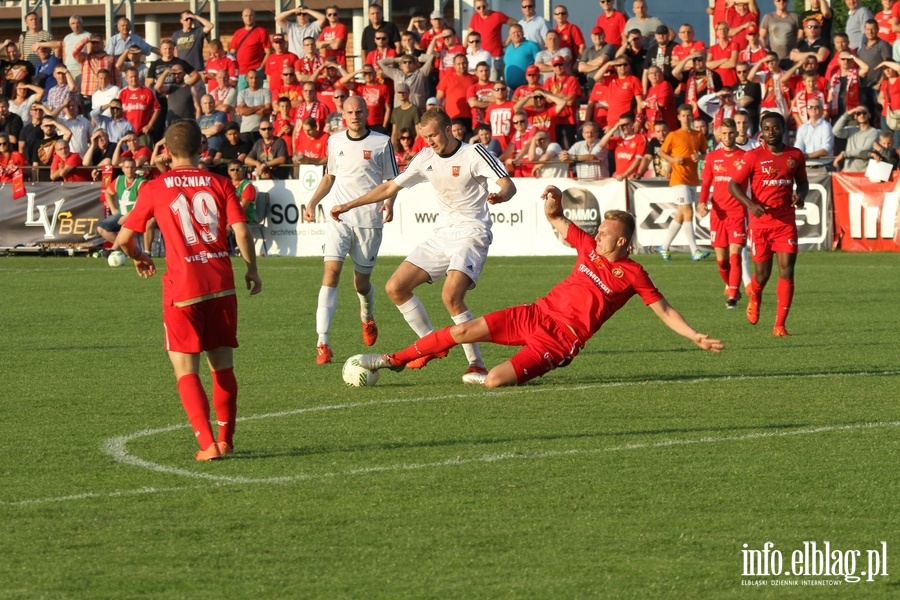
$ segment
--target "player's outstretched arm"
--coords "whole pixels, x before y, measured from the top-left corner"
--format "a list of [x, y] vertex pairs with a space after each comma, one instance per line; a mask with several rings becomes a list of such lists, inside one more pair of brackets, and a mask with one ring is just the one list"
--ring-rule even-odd
[[508, 176], [498, 180], [497, 183], [500, 188], [499, 192], [493, 192], [488, 195], [487, 200], [488, 204], [496, 204], [509, 201], [517, 192], [517, 188], [511, 178]]
[[561, 202], [562, 194], [560, 190], [555, 186], [549, 185], [541, 196], [544, 201], [544, 211], [547, 219], [556, 231], [564, 240], [567, 234], [569, 226], [572, 222], [564, 216]]
[[392, 180], [383, 183], [364, 195], [348, 203], [337, 205], [333, 207], [330, 213], [333, 219], [340, 222], [340, 215], [357, 207], [378, 202], [396, 196], [402, 188]]
[[710, 339], [707, 334], [700, 333], [693, 329], [685, 320], [682, 315], [663, 298], [655, 303], [649, 305], [659, 318], [671, 329], [677, 333], [689, 339], [702, 349], [719, 353], [724, 347], [723, 343], [717, 339]]
[[151, 257], [145, 252], [139, 252], [137, 248], [136, 239], [136, 232], [126, 227], [122, 227], [117, 235], [116, 242], [124, 254], [135, 261], [135, 267], [138, 275], [145, 279], [151, 277], [156, 271], [155, 265]]

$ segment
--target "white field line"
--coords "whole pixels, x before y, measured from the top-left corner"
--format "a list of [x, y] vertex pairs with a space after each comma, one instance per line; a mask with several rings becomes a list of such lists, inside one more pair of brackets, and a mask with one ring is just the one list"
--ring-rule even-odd
[[[337, 477], [429, 469], [474, 464], [485, 464], [516, 459], [538, 459], [714, 443], [722, 443], [900, 426], [900, 421], [830, 425], [787, 431], [752, 433], [735, 436], [670, 439], [652, 442], [626, 444], [602, 448], [492, 454], [469, 458], [453, 458], [436, 462], [401, 464], [355, 468], [325, 473], [301, 473], [276, 477], [256, 478], [217, 475], [178, 468], [151, 462], [132, 455], [126, 448], [127, 444], [136, 439], [188, 428], [187, 424], [144, 430], [108, 439], [104, 445], [104, 451], [117, 461], [150, 471], [181, 476], [206, 482], [202, 485], [166, 487], [149, 487], [108, 492], [88, 492], [63, 496], [0, 502], [0, 506], [21, 506], [88, 499], [177, 492], [213, 485], [280, 484]], [[451, 399], [542, 392], [543, 388], [526, 386], [502, 391], [443, 395], [443, 396], [379, 400], [313, 407], [242, 417], [237, 421], [249, 421], [290, 416], [306, 413], [349, 409], [383, 405], [440, 401]], [[696, 378], [687, 380], [628, 382], [617, 382], [555, 388], [559, 391], [620, 387], [631, 385], [652, 385], [788, 378], [808, 378], [861, 376], [898, 375], [900, 371], [862, 373], [831, 373], [796, 375], [729, 376], [717, 378]]]

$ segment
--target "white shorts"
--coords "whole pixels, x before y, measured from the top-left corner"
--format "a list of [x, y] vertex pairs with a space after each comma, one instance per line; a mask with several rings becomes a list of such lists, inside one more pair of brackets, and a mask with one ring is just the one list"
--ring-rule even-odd
[[694, 203], [696, 196], [696, 187], [683, 184], [681, 185], [677, 185], [670, 188], [673, 200], [676, 205], [691, 205]]
[[431, 237], [416, 247], [405, 260], [427, 272], [432, 282], [446, 276], [450, 270], [460, 271], [469, 277], [472, 283], [469, 289], [474, 288], [478, 281], [492, 241], [492, 233], [487, 229], [462, 227], [458, 228], [443, 227], [435, 230]]
[[325, 242], [323, 246], [324, 261], [332, 261], [343, 262], [345, 257], [349, 255], [354, 264], [354, 270], [362, 274], [369, 274], [373, 271], [382, 240], [383, 228], [364, 228], [351, 226], [329, 219], [325, 225]]

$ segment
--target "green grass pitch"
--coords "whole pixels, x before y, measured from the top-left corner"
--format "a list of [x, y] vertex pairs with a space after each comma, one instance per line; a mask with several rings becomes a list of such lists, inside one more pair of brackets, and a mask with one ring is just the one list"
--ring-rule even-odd
[[[726, 342], [722, 355], [703, 352], [664, 326], [636, 297], [606, 325], [572, 364], [524, 387], [493, 391], [461, 384], [465, 362], [460, 348], [420, 372], [383, 372], [376, 388], [351, 389], [340, 380], [341, 365], [348, 356], [367, 351], [360, 340], [357, 300], [345, 272], [332, 333], [335, 363], [315, 366], [315, 305], [322, 271], [320, 259], [261, 258], [262, 295], [240, 295], [239, 408], [235, 456], [211, 464], [193, 461], [196, 446], [181, 408], [162, 343], [159, 277], [140, 281], [132, 267], [110, 268], [101, 260], [27, 257], [0, 260], [0, 288], [3, 297], [0, 415], [0, 598], [436, 598], [653, 598], [896, 597], [900, 590], [900, 543], [897, 506], [900, 495], [898, 256], [885, 254], [802, 253], [788, 338], [773, 338], [774, 278], [765, 294], [759, 326], [749, 326], [741, 310], [727, 311], [714, 261], [693, 264], [685, 254], [664, 265], [656, 256], [639, 256], [664, 294], [696, 328]], [[790, 570], [792, 552], [810, 541], [861, 554], [854, 572], [866, 570], [866, 551], [887, 548], [887, 575], [851, 584], [842, 577], [744, 577], [744, 552], [772, 542]], [[573, 259], [565, 258], [491, 258], [468, 303], [475, 314], [535, 299], [570, 272]], [[412, 342], [413, 334], [383, 293], [383, 284], [400, 260], [382, 259], [374, 275], [380, 337], [373, 351], [396, 351]], [[448, 324], [438, 286], [425, 286], [420, 293], [436, 326]], [[507, 359], [515, 349], [484, 345], [488, 366]], [[807, 580], [842, 582], [811, 589]]]

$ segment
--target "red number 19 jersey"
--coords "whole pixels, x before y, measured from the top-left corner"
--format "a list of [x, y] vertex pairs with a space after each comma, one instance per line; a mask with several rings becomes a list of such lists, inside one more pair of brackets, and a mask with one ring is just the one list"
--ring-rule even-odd
[[795, 224], [795, 210], [792, 205], [793, 187], [795, 182], [807, 181], [805, 157], [801, 151], [791, 146], [784, 146], [781, 154], [774, 154], [763, 144], [745, 154], [746, 167], [734, 180], [742, 186], [749, 180], [754, 201], [766, 207], [766, 212], [760, 217], [750, 216], [751, 229], [757, 229]]
[[136, 232], [144, 232], [149, 218], [155, 217], [166, 244], [166, 272], [163, 276], [163, 306], [174, 304], [183, 305], [215, 293], [234, 289], [234, 280], [227, 238], [227, 225], [238, 222], [246, 222], [246, 216], [240, 206], [234, 186], [227, 178], [197, 168], [190, 167], [174, 169], [146, 183], [139, 192], [137, 203], [127, 217], [124, 226]]

